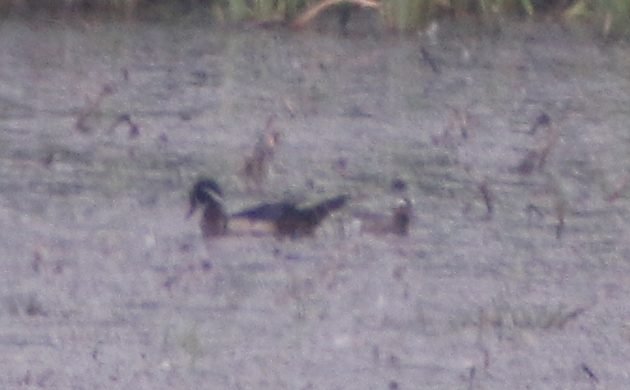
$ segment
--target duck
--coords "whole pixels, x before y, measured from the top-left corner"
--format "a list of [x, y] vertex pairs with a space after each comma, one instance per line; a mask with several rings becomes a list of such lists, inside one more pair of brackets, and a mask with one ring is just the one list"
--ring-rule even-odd
[[206, 239], [229, 234], [243, 235], [247, 234], [252, 235], [271, 234], [279, 238], [289, 237], [298, 238], [312, 236], [322, 221], [335, 211], [341, 208], [347, 203], [349, 196], [341, 195], [325, 199], [310, 206], [301, 206], [291, 201], [264, 203], [246, 208], [240, 211], [230, 214], [226, 212], [223, 201], [223, 191], [216, 181], [212, 179], [200, 179], [194, 185], [189, 195], [190, 201], [190, 209], [186, 218], [191, 217], [199, 207], [203, 205], [204, 209], [200, 224], [202, 235]]
[[256, 226], [255, 230], [260, 230], [273, 233], [277, 237], [301, 238], [314, 235], [316, 229], [321, 223], [325, 219], [335, 211], [341, 208], [347, 203], [349, 196], [345, 195], [341, 195], [328, 198], [309, 206], [302, 207], [293, 202], [285, 201], [286, 202], [266, 203], [245, 209], [230, 215], [230, 224], [238, 231], [237, 226]]

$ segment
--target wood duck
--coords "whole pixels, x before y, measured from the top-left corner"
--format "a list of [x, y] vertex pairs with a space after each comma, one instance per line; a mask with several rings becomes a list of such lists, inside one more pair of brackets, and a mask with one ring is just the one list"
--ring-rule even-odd
[[222, 200], [223, 193], [219, 185], [212, 179], [204, 179], [197, 181], [190, 193], [190, 208], [187, 217], [191, 217], [200, 205], [205, 206], [200, 225], [204, 239], [229, 233], [238, 234], [273, 234], [279, 237], [286, 237], [297, 238], [312, 235], [319, 224], [329, 215], [336, 210], [344, 206], [348, 199], [347, 195], [342, 195], [324, 200], [309, 207], [299, 207], [293, 202], [266, 203], [256, 206], [228, 215], [225, 211]]
[[308, 236], [312, 236], [321, 222], [333, 212], [345, 205], [348, 199], [347, 195], [342, 195], [324, 200], [309, 207], [298, 207], [294, 202], [289, 202], [267, 203], [240, 211], [230, 216], [230, 226], [237, 226], [254, 225], [265, 230], [273, 233], [278, 237], [283, 237], [298, 238]]

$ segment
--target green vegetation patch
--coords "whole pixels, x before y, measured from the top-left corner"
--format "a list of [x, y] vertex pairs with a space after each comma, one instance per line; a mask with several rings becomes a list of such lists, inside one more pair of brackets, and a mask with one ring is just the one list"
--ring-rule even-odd
[[349, 9], [368, 8], [379, 14], [383, 26], [394, 31], [412, 31], [426, 28], [429, 22], [440, 18], [473, 19], [481, 22], [506, 17], [547, 19], [562, 23], [579, 21], [588, 23], [596, 28], [605, 37], [630, 33], [630, 0], [0, 0], [0, 12], [5, 15], [18, 14], [27, 16], [44, 12], [63, 15], [94, 14], [106, 16], [175, 18], [184, 14], [209, 15], [221, 22], [253, 21], [262, 25], [269, 23], [289, 24], [296, 28], [303, 28], [329, 9], [339, 14], [340, 23], [347, 23]]

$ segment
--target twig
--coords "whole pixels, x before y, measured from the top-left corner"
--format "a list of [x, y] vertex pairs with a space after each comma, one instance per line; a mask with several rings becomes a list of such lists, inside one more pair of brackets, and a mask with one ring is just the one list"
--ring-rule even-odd
[[437, 64], [435, 60], [426, 49], [425, 47], [421, 47], [420, 51], [422, 60], [426, 63], [428, 64], [432, 71], [436, 74], [440, 74], [441, 70]]
[[469, 370], [468, 386], [468, 390], [474, 390], [474, 383], [476, 372], [476, 367], [474, 366], [472, 366]]
[[550, 123], [549, 128], [549, 132], [546, 139], [546, 143], [543, 146], [540, 151], [540, 156], [538, 162], [538, 169], [542, 170], [549, 154], [559, 139], [559, 132], [556, 126]]
[[536, 205], [529, 203], [525, 209], [528, 219], [528, 224], [531, 224], [532, 216], [534, 214], [540, 219], [544, 218], [544, 214]]
[[126, 123], [129, 127], [129, 138], [137, 138], [140, 134], [140, 129], [138, 125], [132, 120], [130, 114], [127, 113], [119, 115], [110, 128], [110, 134], [122, 123]]
[[598, 378], [592, 370], [584, 363], [582, 363], [580, 367], [582, 370], [582, 371], [586, 373], [589, 378], [590, 379], [595, 383], [599, 383], [599, 379]]
[[489, 186], [487, 179], [480, 183], [478, 187], [482, 195], [487, 211], [486, 217], [489, 219], [492, 217], [494, 209], [494, 197], [492, 192]]
[[612, 193], [605, 197], [605, 201], [612, 202], [618, 199], [630, 186], [630, 174], [626, 174], [620, 181], [620, 185]]
[[326, 9], [332, 6], [344, 3], [354, 4], [362, 7], [375, 9], [379, 9], [381, 5], [380, 1], [370, 0], [323, 0], [309, 8], [300, 15], [291, 23], [291, 27], [297, 29], [303, 29], [313, 19]]
[[545, 112], [542, 112], [536, 119], [536, 120], [532, 126], [529, 133], [532, 135], [536, 133], [537, 129], [544, 126], [549, 126], [551, 123], [551, 119], [549, 115]]
[[114, 88], [110, 84], [105, 84], [99, 94], [94, 101], [90, 102], [88, 99], [88, 103], [86, 107], [82, 109], [78, 116], [75, 124], [75, 128], [84, 133], [89, 132], [90, 128], [86, 122], [88, 118], [98, 112], [103, 101], [106, 96], [110, 95], [114, 92]]

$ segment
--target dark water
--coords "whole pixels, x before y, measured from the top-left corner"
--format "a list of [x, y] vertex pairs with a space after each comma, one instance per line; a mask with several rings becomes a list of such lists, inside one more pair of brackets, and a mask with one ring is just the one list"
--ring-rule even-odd
[[[396, 37], [376, 32], [339, 37], [338, 33], [273, 30], [227, 31], [207, 26], [175, 24], [29, 23], [5, 20], [0, 26], [0, 256], [2, 267], [0, 290], [0, 384], [5, 388], [264, 388], [311, 389], [506, 388], [622, 388], [627, 381], [630, 338], [628, 192], [624, 187], [629, 164], [630, 51], [626, 44], [605, 45], [577, 32], [570, 34], [548, 25], [509, 25], [500, 33], [442, 25], [435, 42], [424, 36]], [[324, 226], [313, 240], [276, 242], [273, 238], [226, 238], [203, 244], [196, 220], [185, 220], [188, 186], [200, 175], [216, 177], [225, 188], [231, 210], [264, 199], [321, 197], [343, 192], [353, 195], [352, 205]], [[388, 212], [398, 196], [389, 189], [394, 178], [406, 180], [416, 213], [409, 238], [359, 233], [354, 211]], [[236, 173], [271, 115], [283, 138], [262, 195], [248, 193]], [[544, 165], [527, 174], [523, 159], [530, 152], [545, 153]], [[552, 124], [530, 131], [542, 113], [548, 114]]]

